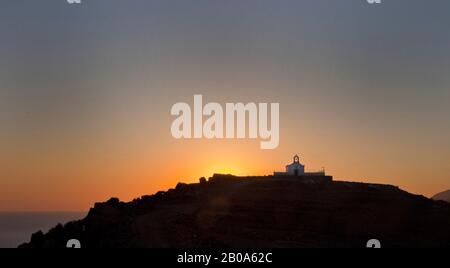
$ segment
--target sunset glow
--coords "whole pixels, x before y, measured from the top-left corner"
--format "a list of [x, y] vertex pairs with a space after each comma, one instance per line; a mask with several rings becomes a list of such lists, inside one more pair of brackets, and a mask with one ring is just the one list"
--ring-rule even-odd
[[[239, 175], [267, 175], [282, 169], [298, 154], [309, 170], [325, 169], [334, 179], [392, 184], [414, 193], [430, 196], [450, 188], [450, 90], [449, 16], [438, 11], [450, 9], [449, 3], [444, 1], [431, 5], [416, 2], [407, 10], [394, 1], [381, 21], [379, 8], [372, 8], [364, 1], [249, 1], [136, 1], [115, 1], [109, 5], [94, 0], [75, 8], [64, 1], [28, 1], [26, 10], [12, 1], [7, 1], [0, 10], [2, 40], [0, 46], [0, 211], [86, 211], [96, 202], [115, 196], [125, 201], [175, 187], [178, 182], [196, 183], [200, 177], [208, 177], [218, 172]], [[171, 125], [176, 117], [171, 115], [171, 107], [178, 102], [191, 102], [195, 94], [202, 94], [204, 103], [279, 103], [279, 144], [274, 150], [260, 150], [260, 139], [175, 139], [171, 133]]]

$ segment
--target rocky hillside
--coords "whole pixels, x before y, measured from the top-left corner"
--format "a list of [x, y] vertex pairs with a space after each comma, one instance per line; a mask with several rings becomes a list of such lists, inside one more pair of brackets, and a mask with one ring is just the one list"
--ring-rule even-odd
[[367, 241], [374, 238], [380, 240], [383, 247], [450, 247], [450, 204], [431, 200], [421, 196], [412, 195], [393, 186], [385, 185], [272, 177], [236, 177], [229, 175], [216, 175], [207, 180], [202, 178], [198, 184], [178, 184], [176, 188], [149, 196], [144, 196], [126, 204], [114, 198], [104, 203], [96, 203], [84, 219], [57, 226], [45, 234], [41, 232], [33, 234], [30, 242], [20, 247], [65, 247], [68, 239], [80, 239], [82, 247], [98, 248], [107, 247], [188, 247], [225, 248], [328, 247], [365, 247]]
[[437, 200], [449, 202], [450, 204], [450, 190], [443, 192], [435, 195], [435, 196], [432, 197], [433, 200]]

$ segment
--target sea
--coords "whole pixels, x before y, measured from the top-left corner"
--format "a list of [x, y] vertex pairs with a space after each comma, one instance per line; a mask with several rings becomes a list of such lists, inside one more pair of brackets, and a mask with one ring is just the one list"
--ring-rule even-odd
[[32, 234], [40, 230], [44, 232], [44, 233], [48, 231], [59, 223], [64, 224], [70, 221], [82, 219], [87, 215], [87, 212], [0, 212], [0, 248], [17, 248], [21, 243], [29, 242]]

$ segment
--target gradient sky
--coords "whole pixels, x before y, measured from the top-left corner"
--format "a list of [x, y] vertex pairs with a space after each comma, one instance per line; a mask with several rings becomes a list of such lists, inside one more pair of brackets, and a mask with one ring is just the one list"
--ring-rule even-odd
[[[241, 175], [269, 174], [284, 167], [297, 152], [309, 170], [325, 168], [335, 179], [387, 183], [397, 185], [408, 191], [429, 196], [450, 188], [450, 30], [450, 0], [385, 0], [379, 5], [368, 5], [365, 0], [276, 0], [83, 0], [82, 5], [69, 5], [63, 0], [4, 0], [0, 5], [0, 210], [86, 210], [96, 202], [115, 196], [127, 200], [174, 186], [178, 181], [193, 182], [216, 171]], [[280, 146], [275, 150], [261, 151], [258, 140], [174, 140], [170, 133], [170, 106], [179, 101], [192, 103], [194, 94], [204, 94], [204, 102], [280, 102]]]

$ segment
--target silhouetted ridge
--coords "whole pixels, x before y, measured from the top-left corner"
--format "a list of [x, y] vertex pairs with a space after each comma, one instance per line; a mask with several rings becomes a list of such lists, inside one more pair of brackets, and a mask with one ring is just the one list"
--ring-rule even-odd
[[57, 226], [44, 235], [40, 232], [33, 235], [30, 242], [20, 247], [65, 247], [69, 239], [79, 239], [84, 248], [93, 247], [244, 247], [254, 248], [263, 247], [364, 247], [368, 240], [374, 238], [379, 239], [384, 247], [450, 247], [450, 204], [433, 201], [422, 196], [413, 195], [393, 186], [386, 185], [331, 181], [331, 177], [321, 179], [265, 176], [266, 177], [237, 177], [229, 175], [215, 175], [209, 179], [201, 178], [199, 183], [193, 184], [179, 183], [174, 189], [139, 198], [127, 203], [121, 202], [115, 197], [103, 203], [96, 203], [84, 219]]

